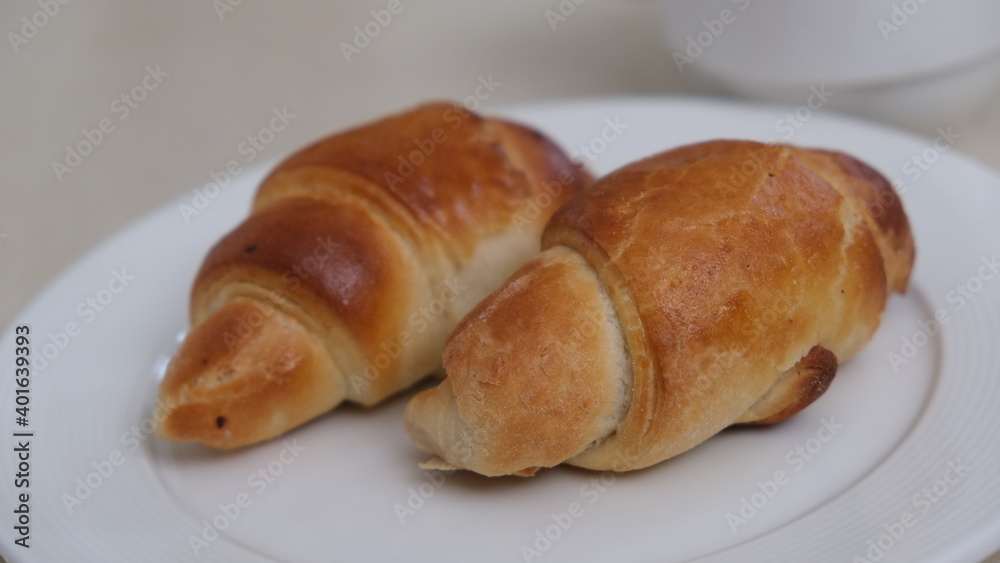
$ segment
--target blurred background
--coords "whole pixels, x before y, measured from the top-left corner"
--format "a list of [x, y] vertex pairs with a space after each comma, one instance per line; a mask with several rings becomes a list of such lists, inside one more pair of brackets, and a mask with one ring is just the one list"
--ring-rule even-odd
[[[495, 83], [480, 109], [542, 99], [629, 94], [755, 97], [783, 101], [791, 111], [811, 100], [834, 111], [859, 112], [934, 137], [937, 127], [950, 126], [961, 135], [954, 145], [992, 166], [1000, 168], [1000, 97], [997, 93], [1000, 3], [983, 1], [806, 3], [774, 0], [651, 1], [601, 0], [521, 0], [481, 3], [434, 0], [266, 3], [254, 0], [203, 0], [195, 2], [114, 2], [98, 0], [35, 0], [3, 3], [0, 13], [3, 102], [0, 106], [0, 170], [0, 320], [6, 325], [40, 287], [93, 245], [145, 213], [206, 183], [231, 159], [254, 152], [258, 163], [275, 159], [320, 136], [430, 98], [464, 99], [484, 81]], [[282, 111], [294, 116], [282, 130], [251, 146], [240, 145]]]
[[431, 98], [461, 100], [482, 92], [480, 110], [510, 104], [570, 97], [704, 95], [775, 104], [775, 115], [802, 116], [802, 108], [857, 114], [933, 138], [948, 130], [955, 147], [1000, 170], [1000, 3], [993, 1], [872, 0], [816, 3], [773, 0], [650, 1], [622, 0], [509, 0], [501, 3], [428, 0], [305, 1], [207, 0], [174, 2], [83, 0], [4, 1], [0, 15], [3, 102], [0, 106], [0, 321], [5, 327], [42, 286], [95, 244], [151, 210], [207, 184], [231, 159], [252, 154], [256, 162], [272, 161], [321, 136]]

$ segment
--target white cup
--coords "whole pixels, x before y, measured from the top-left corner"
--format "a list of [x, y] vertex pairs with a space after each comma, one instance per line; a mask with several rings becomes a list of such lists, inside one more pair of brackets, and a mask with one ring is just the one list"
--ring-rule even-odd
[[730, 92], [800, 104], [815, 86], [832, 92], [828, 105], [917, 128], [933, 127], [955, 118], [993, 95], [1000, 80], [1000, 0], [842, 0], [824, 1], [790, 0], [661, 0], [661, 35], [671, 63], [681, 74]]

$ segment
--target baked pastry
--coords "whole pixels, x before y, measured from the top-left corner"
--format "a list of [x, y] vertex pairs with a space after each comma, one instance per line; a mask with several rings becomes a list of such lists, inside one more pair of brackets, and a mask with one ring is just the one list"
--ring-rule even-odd
[[210, 251], [195, 279], [190, 306], [191, 329], [168, 368], [159, 393], [162, 415], [156, 431], [162, 438], [201, 442], [217, 448], [232, 448], [272, 438], [347, 401], [370, 406], [440, 369], [440, 356], [446, 336], [467, 311], [538, 251], [540, 232], [550, 213], [591, 181], [588, 175], [541, 133], [510, 122], [479, 117], [459, 106], [433, 103], [323, 140], [282, 161], [260, 186], [249, 217]]
[[650, 466], [686, 451], [733, 424], [772, 424], [795, 414], [825, 392], [840, 363], [852, 357], [876, 331], [889, 291], [905, 291], [915, 249], [902, 204], [888, 182], [871, 168], [846, 154], [738, 141], [715, 141], [678, 148], [620, 168], [562, 207], [549, 222], [543, 234], [543, 252], [519, 270], [464, 318], [446, 343], [444, 354], [445, 381], [414, 396], [406, 408], [405, 424], [417, 448], [434, 455], [428, 467], [468, 469], [486, 475], [531, 475], [540, 468], [565, 463], [589, 469], [624, 471]]

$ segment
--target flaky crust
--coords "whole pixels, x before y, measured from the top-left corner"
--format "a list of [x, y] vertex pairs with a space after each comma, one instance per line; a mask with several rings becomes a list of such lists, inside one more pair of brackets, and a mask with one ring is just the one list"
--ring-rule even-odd
[[536, 254], [542, 225], [556, 208], [590, 182], [589, 176], [540, 133], [516, 124], [481, 117], [453, 104], [431, 104], [328, 138], [289, 157], [272, 172], [259, 188], [250, 217], [211, 249], [196, 277], [191, 300], [192, 329], [169, 368], [159, 394], [167, 415], [156, 431], [168, 439], [203, 442], [219, 448], [231, 448], [271, 438], [348, 400], [370, 405], [440, 369], [440, 352], [447, 334], [472, 305], [498, 286], [515, 269]]
[[[889, 290], [904, 291], [915, 252], [906, 217], [889, 184], [869, 167], [844, 154], [738, 141], [716, 141], [683, 147], [631, 164], [611, 174], [559, 210], [545, 229], [542, 253], [464, 318], [444, 349], [445, 382], [412, 398], [406, 412], [407, 427], [417, 446], [453, 465], [488, 475], [531, 474], [539, 468], [565, 463], [593, 469], [629, 470], [645, 467], [684, 452], [732, 424], [773, 423], [793, 415], [823, 393], [840, 363], [852, 357], [876, 330]], [[600, 329], [580, 343], [566, 337], [585, 325], [583, 318]], [[566, 266], [543, 282], [527, 282], [555, 261]], [[570, 291], [567, 279], [589, 276], [595, 281]]]

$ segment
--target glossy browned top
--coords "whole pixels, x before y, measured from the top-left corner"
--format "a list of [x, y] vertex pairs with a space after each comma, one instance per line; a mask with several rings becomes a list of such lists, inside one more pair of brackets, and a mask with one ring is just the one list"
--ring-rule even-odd
[[[834, 153], [814, 153], [791, 147], [734, 141], [716, 141], [684, 147], [631, 164], [598, 181], [595, 186], [560, 209], [550, 221], [543, 240], [546, 247], [562, 244], [576, 248], [593, 263], [613, 295], [636, 367], [632, 408], [608, 448], [619, 442], [626, 447], [620, 454], [635, 460], [655, 460], [681, 452], [734, 421], [704, 413], [706, 399], [730, 414], [744, 412], [787, 370], [816, 344], [832, 350], [842, 361], [851, 356], [876, 328], [887, 295], [886, 271], [880, 250], [907, 245], [877, 244], [877, 239], [893, 239], [906, 224], [888, 212], [877, 222], [865, 217], [866, 199], [878, 188], [858, 186], [856, 173], [868, 184], [867, 170]], [[720, 355], [732, 356], [732, 362], [705, 395], [691, 392]], [[889, 274], [904, 286], [913, 252], [904, 261], [896, 254], [885, 257], [894, 265], [906, 263]]]
[[[386, 227], [353, 206], [321, 204], [307, 198], [288, 198], [250, 216], [243, 224], [220, 241], [207, 256], [194, 289], [195, 296], [202, 296], [232, 269], [238, 269], [243, 277], [252, 279], [255, 269], [275, 273], [270, 279], [281, 279], [277, 287], [270, 288], [303, 304], [309, 303], [307, 298], [295, 298], [305, 292], [319, 297], [331, 311], [346, 322], [359, 343], [374, 346], [392, 335], [382, 328], [387, 324], [397, 327], [409, 293], [406, 288], [413, 282], [404, 273], [414, 274]], [[398, 321], [383, 323], [370, 322], [374, 318]], [[192, 306], [205, 305], [196, 298]]]
[[[275, 290], [299, 296], [303, 304], [318, 296], [343, 321], [370, 358], [379, 353], [379, 346], [407, 327], [406, 317], [418, 294], [415, 288], [454, 274], [484, 238], [511, 228], [515, 217], [557, 181], [560, 193], [535, 223], [534, 230], [561, 203], [582, 190], [589, 177], [550, 141], [524, 126], [482, 118], [450, 104], [430, 104], [327, 138], [289, 157], [262, 183], [254, 213], [209, 252], [197, 279], [192, 307], [204, 307], [231, 268], [266, 270], [283, 281]], [[439, 247], [449, 259], [440, 260]]]
[[[271, 179], [292, 171], [313, 167], [337, 169], [365, 179], [391, 195], [416, 222], [437, 235], [450, 255], [466, 258], [482, 238], [510, 226], [513, 214], [524, 210], [525, 205], [544, 191], [544, 182], [558, 180], [560, 174], [569, 174], [573, 179], [561, 195], [563, 200], [580, 191], [589, 181], [589, 177], [556, 146], [542, 135], [525, 127], [498, 120], [485, 119], [454, 104], [433, 103], [324, 139], [290, 157], [273, 171]], [[270, 179], [265, 181], [262, 190], [266, 190]]]

